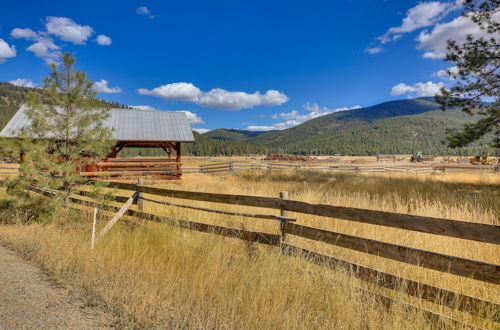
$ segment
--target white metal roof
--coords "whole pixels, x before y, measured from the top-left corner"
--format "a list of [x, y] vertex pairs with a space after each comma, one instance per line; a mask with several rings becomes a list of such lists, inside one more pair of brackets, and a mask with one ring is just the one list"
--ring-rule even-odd
[[[113, 129], [113, 139], [119, 141], [159, 141], [182, 142], [194, 142], [194, 138], [189, 121], [185, 112], [179, 111], [146, 110], [128, 109], [110, 109], [110, 117], [105, 121], [105, 126]], [[30, 125], [30, 120], [25, 116], [25, 111], [28, 107], [23, 105], [10, 120], [0, 133], [0, 137], [16, 137], [19, 131], [24, 127]]]

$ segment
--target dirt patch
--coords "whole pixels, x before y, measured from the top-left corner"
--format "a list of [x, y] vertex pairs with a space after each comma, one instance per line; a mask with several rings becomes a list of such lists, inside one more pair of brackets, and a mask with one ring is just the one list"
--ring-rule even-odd
[[87, 306], [79, 298], [74, 296], [66, 289], [57, 286], [50, 282], [42, 271], [28, 263], [12, 251], [0, 245], [0, 329], [108, 329], [113, 327], [113, 319], [99, 308]]

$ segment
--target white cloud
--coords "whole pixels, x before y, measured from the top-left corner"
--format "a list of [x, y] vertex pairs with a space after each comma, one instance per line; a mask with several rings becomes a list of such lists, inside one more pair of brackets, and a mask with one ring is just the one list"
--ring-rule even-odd
[[190, 102], [206, 107], [218, 109], [231, 110], [237, 110], [259, 106], [274, 106], [282, 104], [288, 101], [288, 96], [275, 90], [269, 90], [264, 94], [257, 92], [251, 94], [244, 92], [233, 92], [218, 88], [213, 89], [207, 92], [204, 92], [194, 85], [190, 83], [181, 82], [163, 85], [150, 90], [142, 88], [137, 91], [143, 95], [150, 95], [160, 97], [168, 100]]
[[0, 63], [4, 63], [7, 58], [11, 58], [16, 56], [16, 51], [15, 46], [11, 46], [6, 42], [2, 39], [0, 39]]
[[435, 24], [446, 15], [450, 12], [449, 11], [455, 8], [454, 4], [438, 1], [433, 1], [429, 2], [423, 2], [408, 10], [406, 17], [403, 20], [400, 26], [390, 28], [386, 33], [378, 38], [383, 44], [400, 38], [402, 34], [411, 32], [423, 27], [431, 26]]
[[205, 122], [202, 118], [197, 115], [197, 114], [190, 111], [184, 110], [178, 111], [180, 112], [184, 112], [186, 115], [190, 123], [191, 124], [195, 125], [196, 124], [204, 124]]
[[[466, 39], [467, 35], [471, 35], [475, 38], [488, 36], [487, 32], [479, 28], [479, 26], [466, 17], [460, 16], [449, 22], [438, 24], [433, 28], [431, 32], [425, 31], [421, 32], [417, 39], [419, 43], [417, 48], [424, 51], [423, 58], [437, 59], [444, 58], [447, 51], [447, 41], [451, 39], [459, 43], [463, 43]], [[500, 19], [500, 13], [497, 13], [496, 18]]]
[[207, 132], [211, 131], [211, 129], [201, 128], [193, 128], [193, 130], [201, 134], [203, 134]]
[[19, 28], [16, 28], [11, 31], [11, 36], [15, 38], [21, 38], [31, 40], [35, 39], [38, 36], [37, 33], [32, 30], [28, 28], [23, 29]]
[[246, 130], [255, 131], [270, 131], [275, 130], [277, 129], [273, 126], [261, 126], [251, 125], [246, 127]]
[[264, 94], [257, 92], [251, 94], [244, 92], [232, 92], [217, 88], [202, 94], [197, 103], [202, 106], [212, 108], [230, 110], [238, 110], [246, 108], [251, 108], [257, 106], [274, 106], [282, 104], [288, 101], [288, 97], [285, 95], [275, 90], [269, 90]]
[[371, 55], [382, 53], [384, 50], [384, 48], [380, 46], [376, 46], [374, 47], [369, 47], [365, 49], [365, 52]]
[[136, 13], [140, 15], [144, 15], [151, 19], [154, 18], [154, 17], [147, 6], [141, 6], [136, 9]]
[[[38, 57], [43, 59], [49, 64], [58, 62], [61, 55], [60, 51], [61, 47], [54, 42], [53, 35], [64, 41], [70, 42], [74, 44], [80, 45], [84, 44], [94, 32], [90, 26], [86, 25], [79, 25], [70, 18], [63, 17], [46, 16], [45, 30], [35, 31], [28, 28], [15, 28], [10, 32], [13, 38], [23, 39], [34, 42], [26, 49], [32, 52]], [[96, 42], [100, 45], [110, 45], [112, 42], [111, 38], [102, 34], [96, 38]]]
[[27, 50], [32, 52], [38, 57], [44, 59], [48, 64], [52, 63], [57, 62], [61, 55], [60, 50], [59, 52], [60, 47], [54, 44], [53, 40], [50, 38], [41, 38], [35, 43], [29, 46]]
[[151, 106], [147, 105], [136, 105], [134, 106], [130, 106], [134, 109], [139, 110], [144, 110], [148, 111], [153, 110], [157, 110], [157, 109]]
[[101, 79], [100, 81], [96, 82], [93, 84], [93, 88], [96, 92], [101, 93], [109, 93], [107, 94], [121, 93], [122, 91], [122, 89], [118, 87], [112, 87], [112, 88], [108, 86], [108, 81]]
[[83, 26], [78, 24], [71, 19], [66, 17], [60, 17], [49, 16], [47, 19], [46, 28], [48, 33], [54, 35], [58, 37], [64, 41], [68, 41], [77, 44], [84, 44], [87, 39], [92, 35], [93, 29], [89, 26]]
[[440, 70], [432, 74], [435, 76], [442, 79], [449, 80], [454, 80], [457, 78], [454, 76], [458, 74], [458, 67], [456, 66], [454, 66], [447, 69]]
[[181, 83], [175, 83], [163, 85], [159, 87], [149, 90], [142, 88], [138, 90], [139, 94], [144, 95], [150, 95], [159, 97], [170, 100], [177, 101], [194, 102], [196, 103], [202, 93], [200, 89], [190, 83], [179, 82]]
[[281, 119], [285, 120], [271, 125], [256, 126], [256, 125], [247, 126], [246, 130], [258, 131], [281, 130], [296, 126], [301, 124], [312, 119], [327, 115], [332, 113], [344, 111], [354, 110], [362, 108], [360, 105], [330, 109], [326, 107], [320, 107], [315, 103], [311, 103], [307, 102], [302, 108], [308, 112], [306, 114], [302, 114], [297, 110], [293, 110], [287, 113], [279, 113], [272, 115], [272, 118], [277, 120]]
[[44, 60], [48, 63], [52, 63], [57, 62], [61, 54], [60, 51], [60, 47], [54, 43], [53, 39], [47, 36], [47, 32], [36, 32], [28, 28], [23, 29], [19, 28], [16, 28], [11, 31], [11, 36], [15, 38], [20, 38], [35, 42], [26, 49], [32, 52], [38, 57]]
[[31, 87], [31, 88], [35, 87], [35, 85], [30, 79], [26, 79], [21, 78], [17, 79], [8, 82], [16, 86], [25, 87]]
[[98, 36], [96, 40], [99, 45], [106, 46], [111, 44], [112, 43], [112, 39], [109, 37], [105, 35], [102, 34]]
[[440, 89], [444, 87], [444, 83], [442, 82], [435, 83], [431, 81], [425, 83], [419, 82], [413, 85], [409, 85], [402, 83], [400, 83], [392, 87], [391, 91], [391, 95], [395, 96], [402, 95], [406, 95], [409, 97], [415, 97], [434, 96], [440, 93]]

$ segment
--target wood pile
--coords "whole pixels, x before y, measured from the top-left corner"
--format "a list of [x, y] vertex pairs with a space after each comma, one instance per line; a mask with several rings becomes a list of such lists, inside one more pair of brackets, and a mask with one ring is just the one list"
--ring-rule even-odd
[[265, 160], [278, 161], [307, 161], [312, 159], [311, 157], [298, 155], [286, 154], [269, 154], [263, 159]]

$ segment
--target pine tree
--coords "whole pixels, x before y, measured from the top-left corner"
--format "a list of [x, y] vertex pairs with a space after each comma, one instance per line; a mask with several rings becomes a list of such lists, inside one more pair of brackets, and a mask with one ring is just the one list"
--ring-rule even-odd
[[465, 0], [464, 5], [465, 10], [463, 16], [467, 17], [477, 24], [481, 30], [488, 36], [475, 39], [470, 35], [462, 45], [452, 40], [448, 41], [448, 53], [445, 60], [455, 63], [455, 70], [447, 70], [451, 78], [457, 81], [456, 85], [450, 89], [443, 88], [441, 91], [442, 95], [436, 97], [443, 110], [455, 107], [459, 107], [469, 115], [477, 114], [481, 118], [474, 123], [465, 125], [461, 131], [449, 131], [447, 138], [450, 148], [462, 147], [488, 134], [493, 134], [491, 145], [496, 148], [500, 148], [500, 41], [498, 37], [500, 30], [500, 0]]
[[96, 99], [96, 92], [92, 89], [93, 84], [86, 76], [84, 72], [75, 70], [74, 66], [76, 59], [69, 53], [64, 53], [59, 68], [55, 64], [51, 65], [51, 74], [45, 78], [41, 91], [30, 95], [27, 109], [25, 113], [31, 124], [23, 129], [20, 133], [21, 138], [14, 141], [22, 155], [21, 170], [25, 175], [21, 177], [18, 182], [21, 186], [32, 180], [36, 181], [38, 185], [55, 189], [63, 189], [68, 196], [73, 186], [81, 183], [82, 179], [78, 172], [81, 167], [102, 157], [109, 153], [112, 143], [110, 130], [104, 126], [104, 122], [109, 116], [109, 108], [105, 108], [101, 100]]

